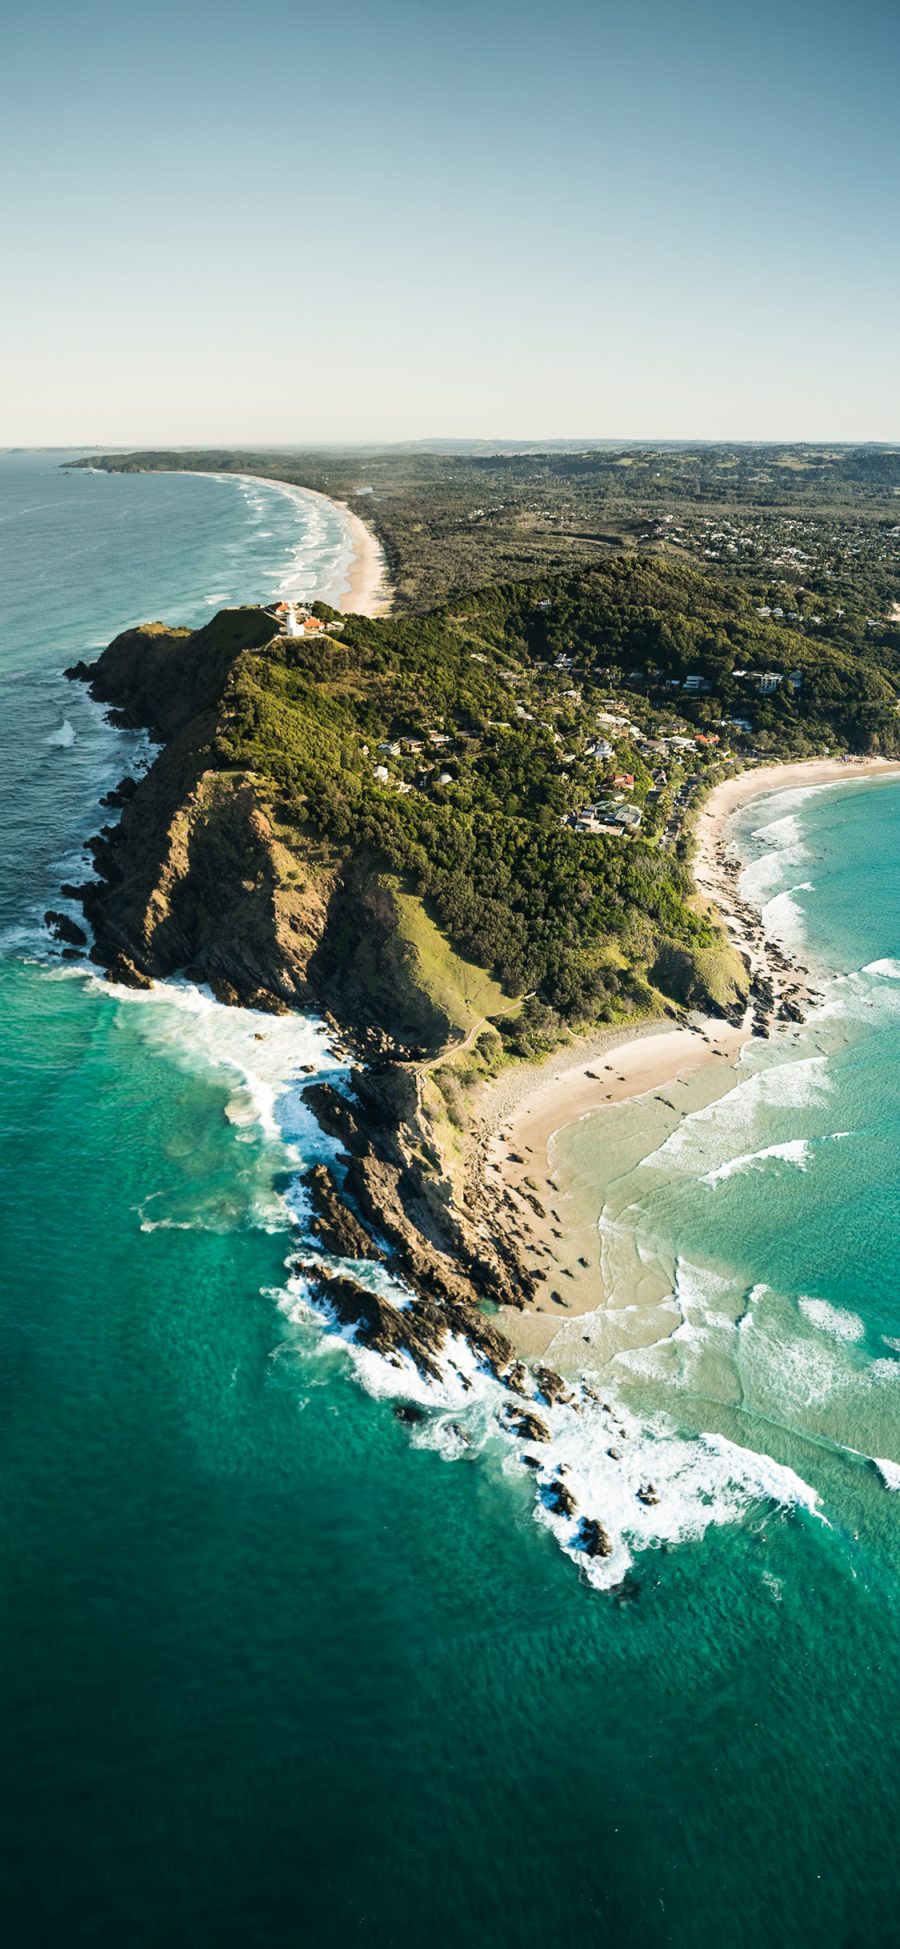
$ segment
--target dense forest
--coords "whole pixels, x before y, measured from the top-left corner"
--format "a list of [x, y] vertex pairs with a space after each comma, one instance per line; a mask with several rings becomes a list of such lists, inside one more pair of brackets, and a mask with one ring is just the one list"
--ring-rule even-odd
[[[510, 989], [570, 1020], [601, 1017], [623, 1003], [646, 1004], [653, 986], [676, 987], [682, 999], [702, 993], [705, 960], [721, 940], [692, 904], [687, 839], [670, 851], [659, 842], [675, 793], [695, 795], [720, 766], [751, 748], [790, 751], [897, 749], [897, 694], [877, 668], [760, 619], [739, 590], [722, 591], [712, 578], [660, 560], [622, 557], [595, 571], [497, 587], [425, 617], [370, 620], [354, 616], [326, 640], [284, 639], [242, 656], [232, 670], [215, 745], [215, 763], [270, 780], [285, 817], [311, 826], [342, 848], [384, 863], [429, 904], [443, 931]], [[646, 817], [642, 830], [630, 837], [579, 831], [576, 816], [619, 768]], [[752, 677], [774, 663], [801, 680], [761, 697]], [[758, 720], [753, 732], [726, 728], [736, 700]], [[616, 716], [601, 757], [596, 756], [598, 722]], [[683, 692], [688, 675], [706, 686], [695, 695]], [[327, 628], [335, 613], [317, 605]]]

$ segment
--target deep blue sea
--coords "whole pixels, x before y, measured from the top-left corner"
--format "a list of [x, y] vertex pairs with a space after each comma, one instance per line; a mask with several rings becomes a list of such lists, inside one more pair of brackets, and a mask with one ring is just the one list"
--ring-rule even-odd
[[553, 1350], [562, 1365], [589, 1367], [661, 1498], [652, 1510], [622, 1501], [595, 1419], [554, 1427], [554, 1445], [602, 1502], [628, 1582], [618, 1594], [588, 1584], [535, 1509], [532, 1484], [497, 1434], [488, 1393], [469, 1402], [471, 1445], [453, 1445], [442, 1401], [411, 1441], [383, 1398], [384, 1378], [325, 1336], [287, 1275], [290, 1172], [319, 1142], [301, 1104], [299, 1064], [335, 1065], [317, 1025], [220, 1010], [188, 986], [131, 998], [53, 958], [40, 916], [74, 872], [104, 788], [145, 757], [60, 672], [135, 620], [201, 621], [226, 601], [257, 600], [286, 585], [333, 597], [343, 585], [347, 535], [337, 514], [234, 478], [64, 474], [56, 454], [0, 456], [0, 1020], [2, 1068], [0, 1182], [0, 1644], [5, 1698], [0, 1843], [4, 1940], [34, 1948], [322, 1943], [525, 1949], [588, 1944], [878, 1949], [898, 1936], [900, 1776], [900, 1197], [900, 786], [859, 784], [755, 803], [735, 829], [753, 893], [818, 972], [823, 1000], [806, 1025], [678, 1087], [678, 1115], [654, 1098], [604, 1113], [561, 1138], [557, 1164], [574, 1207], [594, 1213], [610, 1302]]

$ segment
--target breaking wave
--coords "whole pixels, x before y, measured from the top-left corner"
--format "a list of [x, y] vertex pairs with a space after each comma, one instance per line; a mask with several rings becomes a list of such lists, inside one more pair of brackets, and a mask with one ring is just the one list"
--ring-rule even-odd
[[[827, 1073], [827, 1056], [815, 1055], [761, 1067], [712, 1103], [686, 1115], [662, 1144], [643, 1160], [643, 1168], [672, 1168], [709, 1180], [713, 1172], [732, 1165], [741, 1166], [763, 1149], [780, 1151], [783, 1146], [765, 1147], [745, 1142], [754, 1135], [754, 1125], [768, 1121], [771, 1110], [807, 1110], [824, 1104], [833, 1087]], [[745, 1139], [740, 1153], [734, 1154], [734, 1145]]]
[[[610, 1389], [585, 1380], [571, 1383], [572, 1402], [549, 1405], [538, 1395], [536, 1406], [550, 1438], [541, 1444], [511, 1435], [506, 1422], [511, 1393], [480, 1367], [469, 1343], [449, 1341], [442, 1358], [440, 1382], [424, 1380], [408, 1355], [391, 1362], [356, 1343], [352, 1330], [339, 1326], [323, 1301], [311, 1297], [306, 1279], [298, 1272], [276, 1298], [285, 1316], [296, 1324], [315, 1317], [328, 1328], [319, 1350], [339, 1336], [364, 1387], [378, 1399], [413, 1404], [423, 1417], [410, 1432], [413, 1445], [438, 1450], [447, 1460], [474, 1453], [488, 1458], [499, 1449], [502, 1472], [534, 1483], [533, 1515], [597, 1589], [618, 1587], [642, 1551], [702, 1537], [710, 1527], [747, 1520], [777, 1508], [817, 1512], [817, 1495], [794, 1471], [713, 1433], [681, 1434], [664, 1415], [640, 1417], [617, 1401]], [[604, 1554], [590, 1555], [585, 1548], [584, 1519], [602, 1526]], [[560, 1484], [574, 1505], [570, 1512], [559, 1507]], [[392, 1297], [386, 1275], [366, 1269]]]
[[864, 1322], [858, 1315], [848, 1310], [837, 1307], [823, 1300], [801, 1296], [798, 1301], [800, 1311], [806, 1320], [819, 1331], [831, 1335], [834, 1339], [847, 1343], [854, 1343], [863, 1339], [865, 1332]]
[[701, 1181], [709, 1186], [722, 1182], [739, 1173], [771, 1160], [778, 1160], [801, 1169], [806, 1169], [810, 1153], [810, 1141], [803, 1139], [795, 1139], [779, 1144], [770, 1145], [753, 1152], [742, 1154], [716, 1167], [704, 1175]]

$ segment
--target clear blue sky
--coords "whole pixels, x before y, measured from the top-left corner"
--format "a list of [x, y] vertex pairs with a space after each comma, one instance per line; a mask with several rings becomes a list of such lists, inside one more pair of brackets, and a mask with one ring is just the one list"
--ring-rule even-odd
[[900, 70], [900, 7], [866, 0], [838, 8], [826, 0], [736, 5], [484, 0], [281, 5], [278, 0], [158, 0], [153, 6], [21, 0], [5, 31], [0, 85], [5, 293], [0, 338], [0, 443], [294, 442], [441, 436], [900, 439], [897, 77]]

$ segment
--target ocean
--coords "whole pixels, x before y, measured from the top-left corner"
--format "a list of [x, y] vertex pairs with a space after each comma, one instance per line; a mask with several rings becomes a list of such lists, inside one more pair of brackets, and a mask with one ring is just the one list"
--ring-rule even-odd
[[100, 793], [148, 755], [143, 741], [112, 730], [62, 669], [138, 619], [199, 623], [225, 602], [266, 598], [282, 587], [335, 597], [347, 566], [346, 530], [336, 513], [233, 478], [63, 473], [60, 454], [0, 455], [0, 593], [2, 1172], [0, 1637], [6, 1704], [0, 1849], [6, 1939], [25, 1946], [331, 1943], [529, 1945], [882, 1945], [896, 1934], [900, 1885], [892, 1841], [900, 1804], [898, 1183], [900, 1179], [900, 787], [861, 783], [755, 802], [735, 832], [771, 927], [802, 948], [824, 998], [806, 1024], [660, 1095], [607, 1112], [563, 1134], [554, 1159], [573, 1207], [594, 1215], [611, 1306], [565, 1328], [554, 1359], [589, 1371], [661, 1500], [622, 1507], [595, 1416], [554, 1425], [554, 1449], [603, 1501], [627, 1577], [614, 1592], [580, 1575], [476, 1388], [466, 1448], [449, 1440], [447, 1403], [411, 1434], [391, 1415], [386, 1376], [325, 1333], [284, 1265], [295, 1241], [293, 1173], [323, 1145], [302, 1103], [301, 1064], [340, 1069], [317, 1023], [223, 1011], [187, 984], [131, 997], [58, 959], [40, 923], [63, 878], [80, 877]]

